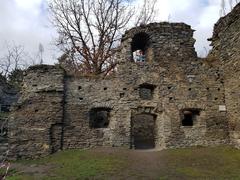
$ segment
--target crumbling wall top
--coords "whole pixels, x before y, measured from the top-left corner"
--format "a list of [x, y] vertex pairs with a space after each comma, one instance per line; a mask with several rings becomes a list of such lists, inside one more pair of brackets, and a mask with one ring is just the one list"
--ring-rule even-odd
[[166, 66], [166, 64], [184, 61], [194, 61], [198, 58], [194, 47], [195, 39], [193, 38], [193, 34], [194, 30], [188, 25], [184, 23], [176, 23], [162, 22], [160, 23], [151, 23], [146, 25], [142, 25], [133, 28], [129, 30], [123, 35], [121, 45], [121, 62], [125, 62], [129, 61], [134, 62], [139, 62], [147, 64], [151, 64], [155, 62], [164, 67]]
[[187, 31], [193, 33], [194, 31], [195, 30], [191, 29], [191, 26], [184, 23], [173, 23], [165, 22], [161, 22], [159, 23], [152, 23], [144, 25], [142, 25], [138, 26], [126, 31], [122, 38], [122, 42], [123, 41], [126, 39], [131, 38], [136, 34], [142, 32], [149, 32], [158, 31], [158, 33], [172, 33], [176, 32]]
[[49, 65], [42, 64], [38, 65], [30, 66], [26, 71], [27, 73], [39, 71], [46, 72], [51, 72], [53, 70], [57, 69], [61, 69], [63, 70], [63, 68], [62, 68], [58, 65]]
[[223, 17], [222, 16], [214, 26], [214, 30], [213, 34], [212, 39], [208, 39], [213, 41], [219, 37], [219, 33], [224, 32], [227, 28], [231, 26], [232, 22], [233, 23], [240, 18], [240, 3], [238, 3], [230, 13]]
[[218, 59], [219, 60], [223, 63], [231, 61], [236, 61], [239, 57], [240, 53], [239, 49], [240, 41], [240, 30], [239, 32], [240, 26], [240, 4], [239, 2], [230, 13], [223, 17], [219, 19], [219, 21], [215, 24], [212, 38], [208, 39], [208, 40], [212, 41], [211, 45], [213, 47], [209, 55], [211, 58], [211, 56]]

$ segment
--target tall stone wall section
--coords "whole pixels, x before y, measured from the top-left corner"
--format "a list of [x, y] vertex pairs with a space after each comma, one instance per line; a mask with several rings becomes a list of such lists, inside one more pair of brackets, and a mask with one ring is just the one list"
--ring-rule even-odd
[[224, 77], [225, 91], [225, 98], [227, 109], [227, 114], [229, 122], [229, 128], [232, 142], [235, 146], [240, 148], [240, 114], [239, 110], [240, 106], [240, 95], [239, 91], [240, 83], [239, 76], [240, 78], [240, 3], [226, 16], [221, 18], [215, 25], [212, 40], [213, 49], [209, 57], [219, 60], [219, 63], [223, 70]]
[[[189, 26], [182, 24], [172, 24], [160, 23], [136, 28], [127, 32], [122, 41], [122, 56], [119, 56], [120, 60], [117, 73], [114, 77], [110, 77], [106, 79], [80, 77], [73, 77], [69, 76], [66, 80], [66, 99], [65, 108], [64, 149], [73, 148], [99, 146], [105, 145], [112, 146], [125, 146], [129, 147], [131, 144], [131, 120], [135, 115], [142, 114], [151, 114], [156, 116], [156, 133], [155, 140], [157, 148], [184, 147], [198, 145], [216, 145], [229, 143], [228, 124], [225, 111], [220, 111], [219, 106], [225, 105], [224, 94], [224, 87], [222, 73], [218, 67], [214, 68], [205, 63], [200, 61], [196, 56], [193, 46], [192, 31]], [[152, 61], [141, 64], [136, 63], [132, 61], [131, 41], [134, 35], [142, 32], [148, 33], [151, 38], [149, 45], [150, 48], [154, 47], [158, 49], [152, 53]], [[107, 108], [111, 109], [110, 116], [110, 125], [106, 128], [98, 128], [94, 129], [89, 127], [89, 111], [94, 108]], [[200, 112], [193, 127], [184, 127], [181, 123], [181, 111], [185, 109], [198, 109]], [[144, 100], [140, 98], [139, 91], [142, 84], [150, 84], [154, 86], [153, 98], [150, 100]], [[162, 42], [171, 42], [172, 51], [168, 51], [160, 48], [164, 43]], [[165, 56], [159, 56], [159, 53], [169, 53], [169, 59], [172, 59], [167, 63], [163, 63]], [[175, 36], [170, 36], [168, 32], [175, 32]], [[164, 26], [167, 30], [161, 31]]]
[[25, 74], [21, 93], [21, 97], [16, 105], [15, 104], [14, 110], [9, 119], [9, 131], [8, 135], [10, 148], [10, 156], [16, 158], [38, 157], [47, 155], [53, 151], [61, 148], [61, 141], [63, 113], [63, 108], [64, 100], [63, 102], [64, 90], [64, 71], [60, 68], [56, 66], [39, 65], [37, 66], [30, 67]]

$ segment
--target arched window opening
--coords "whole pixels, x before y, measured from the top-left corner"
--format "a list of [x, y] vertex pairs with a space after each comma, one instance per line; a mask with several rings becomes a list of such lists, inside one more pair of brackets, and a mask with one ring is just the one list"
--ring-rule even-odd
[[133, 37], [131, 47], [132, 45], [132, 53], [133, 61], [138, 63], [142, 63], [146, 62], [147, 56], [147, 49], [149, 45], [149, 38], [147, 34], [145, 33], [139, 33], [137, 34]]
[[90, 128], [107, 128], [109, 124], [109, 120], [110, 110], [112, 109], [108, 108], [94, 108], [92, 109], [91, 109], [89, 113], [89, 117], [90, 121], [89, 122]]

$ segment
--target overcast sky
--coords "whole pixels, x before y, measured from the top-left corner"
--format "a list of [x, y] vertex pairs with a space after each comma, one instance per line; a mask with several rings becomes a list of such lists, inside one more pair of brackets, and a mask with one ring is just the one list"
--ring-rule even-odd
[[[31, 53], [37, 53], [40, 42], [44, 47], [44, 62], [53, 64], [55, 62], [58, 55], [56, 48], [53, 44], [53, 38], [56, 37], [56, 33], [49, 23], [47, 11], [46, 0], [0, 0], [0, 51], [0, 55], [4, 52], [4, 48], [7, 41], [11, 43], [21, 44], [25, 46], [25, 50]], [[168, 21], [169, 18], [171, 22], [184, 22], [191, 25], [196, 31], [194, 36], [197, 41], [195, 46], [199, 55], [204, 55], [204, 47], [209, 47], [208, 45], [207, 38], [211, 37], [213, 26], [219, 18], [219, 13], [221, 0], [157, 0], [157, 7], [158, 11], [157, 16], [157, 21]], [[139, 2], [143, 0], [135, 0]]]

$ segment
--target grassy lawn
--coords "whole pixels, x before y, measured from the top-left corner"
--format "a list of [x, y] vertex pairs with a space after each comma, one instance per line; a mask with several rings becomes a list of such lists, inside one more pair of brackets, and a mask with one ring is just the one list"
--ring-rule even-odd
[[[113, 155], [105, 155], [95, 154], [91, 152], [80, 150], [70, 150], [57, 153], [48, 157], [37, 160], [23, 161], [16, 162], [26, 167], [27, 171], [32, 167], [32, 169], [36, 169], [36, 174], [34, 174], [34, 171], [29, 173], [30, 172], [21, 173], [15, 170], [11, 174], [13, 175], [7, 178], [10, 180], [46, 179], [85, 179], [93, 177], [99, 177], [105, 174], [111, 175], [115, 171], [125, 163], [118, 158]], [[43, 167], [46, 166], [46, 168]]]
[[214, 179], [236, 179], [240, 179], [240, 150], [234, 149], [230, 147], [220, 147], [210, 148], [197, 147], [193, 148], [166, 150], [157, 152], [137, 151], [123, 149], [113, 148], [86, 150], [70, 150], [57, 153], [48, 157], [37, 160], [21, 161], [15, 162], [8, 178], [9, 180], [56, 179], [71, 179], [149, 179]]
[[[165, 158], [166, 158], [167, 162], [168, 171], [171, 178], [171, 174], [175, 174], [176, 177], [180, 177], [192, 179], [219, 179], [217, 180], [224, 179], [240, 179], [240, 150], [228, 147], [217, 147], [213, 148], [192, 148], [172, 150], [167, 150]], [[168, 177], [168, 175], [164, 174], [163, 175]]]

